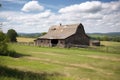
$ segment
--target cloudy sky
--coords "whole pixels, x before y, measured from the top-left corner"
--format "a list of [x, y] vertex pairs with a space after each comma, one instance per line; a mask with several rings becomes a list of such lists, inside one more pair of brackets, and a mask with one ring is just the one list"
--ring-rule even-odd
[[64, 26], [64, 24], [71, 24], [82, 23], [84, 26], [86, 32], [89, 33], [99, 32], [103, 33], [110, 32], [120, 32], [120, 0], [0, 0], [0, 4], [2, 4], [2, 6], [0, 9], [0, 27], [2, 22], [2, 28], [3, 32], [7, 32], [8, 29], [15, 29], [17, 32], [22, 33], [34, 33], [47, 32], [50, 26], [55, 25], [59, 25], [61, 22]]

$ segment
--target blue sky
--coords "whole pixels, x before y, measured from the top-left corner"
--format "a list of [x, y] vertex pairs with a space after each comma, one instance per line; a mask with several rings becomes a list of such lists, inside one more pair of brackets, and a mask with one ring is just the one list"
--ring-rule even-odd
[[7, 32], [8, 29], [14, 29], [18, 32], [27, 33], [34, 33], [39, 32], [37, 33], [43, 32], [47, 32], [50, 26], [55, 25], [59, 25], [59, 23], [66, 24], [75, 24], [82, 23], [84, 26], [86, 32], [88, 33], [99, 32], [103, 33], [110, 32], [120, 32], [120, 0], [0, 0], [0, 2], [2, 5], [2, 7], [0, 9], [0, 23], [2, 23], [2, 28], [3, 32]]

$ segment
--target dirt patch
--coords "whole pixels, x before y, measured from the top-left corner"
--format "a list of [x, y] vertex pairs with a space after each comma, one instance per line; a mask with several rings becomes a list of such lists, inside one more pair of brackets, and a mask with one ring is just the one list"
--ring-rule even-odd
[[86, 78], [79, 78], [76, 80], [90, 80], [92, 79]]
[[56, 56], [64, 56], [66, 55], [60, 54], [53, 53], [43, 52], [33, 52], [31, 53], [39, 54], [43, 54]]
[[33, 60], [37, 60], [48, 61], [52, 61], [49, 59], [45, 59], [34, 57], [25, 57], [28, 59]]
[[87, 64], [69, 64], [72, 66], [76, 67], [80, 67], [90, 69], [94, 70], [94, 67], [91, 66]]
[[90, 55], [86, 55], [89, 57], [94, 58], [107, 60], [116, 61], [120, 61], [120, 59], [115, 58], [111, 57], [102, 56]]
[[80, 55], [78, 56], [83, 56], [92, 58], [99, 59], [107, 60], [114, 61], [120, 61], [120, 59], [112, 57], [103, 56], [91, 55]]

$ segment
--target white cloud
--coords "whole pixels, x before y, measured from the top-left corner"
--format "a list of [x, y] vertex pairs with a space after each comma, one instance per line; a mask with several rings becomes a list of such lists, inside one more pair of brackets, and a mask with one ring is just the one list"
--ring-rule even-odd
[[54, 25], [53, 24], [52, 22], [48, 22], [49, 20], [48, 21], [49, 16], [53, 15], [53, 14], [50, 10], [46, 10], [46, 11], [40, 13], [34, 14], [23, 13], [10, 11], [5, 11], [0, 13], [0, 16], [3, 16], [0, 18], [5, 19], [7, 20], [2, 22], [3, 24], [2, 28], [4, 32], [7, 32], [7, 30], [12, 28], [16, 30], [18, 32], [25, 32], [29, 33], [38, 32], [42, 32], [47, 31], [47, 30], [50, 26], [50, 24]]
[[61, 13], [74, 12], [96, 12], [101, 10], [101, 2], [99, 1], [90, 1], [92, 2], [88, 1], [87, 2], [79, 4], [72, 5], [61, 9], [58, 11]]
[[36, 15], [34, 16], [38, 18], [43, 18], [48, 17], [52, 14], [50, 10], [46, 10], [45, 12], [40, 13]]
[[38, 1], [29, 1], [29, 2], [25, 4], [21, 10], [26, 12], [35, 11], [40, 11], [44, 9], [44, 7], [39, 4]]
[[99, 1], [87, 1], [89, 2], [80, 3], [82, 4], [77, 4], [65, 7], [59, 10], [60, 16], [60, 18], [64, 20], [64, 21], [68, 21], [70, 23], [75, 23], [80, 22], [84, 24], [82, 25], [84, 25], [87, 32], [117, 32], [115, 31], [120, 32], [120, 26], [119, 28], [120, 24], [119, 25], [120, 21], [120, 13], [119, 15], [120, 11], [120, 1], [116, 1], [108, 2], [104, 3]]
[[4, 32], [11, 28], [15, 29], [18, 32], [25, 32], [29, 33], [40, 32], [48, 31], [49, 27], [53, 25], [60, 24], [58, 23], [67, 24], [81, 23], [80, 22], [84, 25], [86, 33], [97, 32], [120, 32], [120, 14], [120, 1], [116, 1], [108, 2], [104, 3], [99, 1], [88, 1], [90, 2], [85, 2], [80, 4], [70, 5], [72, 6], [67, 6], [64, 8], [60, 9], [58, 13], [53, 12], [50, 10], [45, 10], [42, 12], [32, 14], [28, 13], [21, 12], [9, 11], [4, 11], [0, 12], [0, 18], [1, 18], [7, 21], [3, 21], [3, 28]]

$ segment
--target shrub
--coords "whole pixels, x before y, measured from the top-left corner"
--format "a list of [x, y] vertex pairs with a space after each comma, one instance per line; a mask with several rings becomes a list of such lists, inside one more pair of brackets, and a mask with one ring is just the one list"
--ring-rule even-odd
[[0, 32], [0, 55], [7, 55], [5, 54], [9, 51], [8, 50], [6, 42], [6, 35], [2, 32]]

